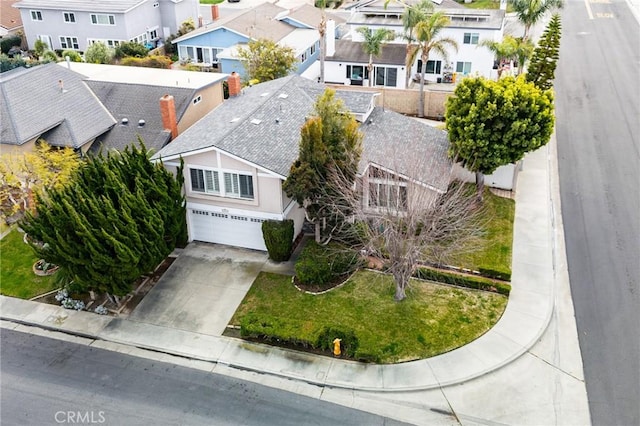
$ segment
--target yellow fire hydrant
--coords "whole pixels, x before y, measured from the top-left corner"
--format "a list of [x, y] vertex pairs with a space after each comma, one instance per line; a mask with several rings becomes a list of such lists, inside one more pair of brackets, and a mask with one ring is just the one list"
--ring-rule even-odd
[[334, 347], [333, 354], [334, 352], [334, 356], [339, 357], [341, 354], [341, 346], [340, 348], [341, 339], [337, 338], [333, 340]]

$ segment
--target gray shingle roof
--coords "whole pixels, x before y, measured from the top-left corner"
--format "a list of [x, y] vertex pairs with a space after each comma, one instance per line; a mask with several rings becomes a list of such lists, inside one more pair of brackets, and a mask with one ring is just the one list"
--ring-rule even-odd
[[[327, 56], [325, 60], [331, 62], [348, 62], [368, 64], [369, 60], [369, 55], [363, 51], [363, 43], [346, 40], [335, 40], [335, 52], [333, 56]], [[381, 54], [373, 58], [374, 64], [401, 65], [405, 65], [406, 49], [406, 45], [402, 44], [385, 44], [381, 46]]]
[[[172, 159], [209, 148], [216, 148], [246, 160], [260, 167], [284, 177], [288, 175], [291, 165], [297, 158], [301, 127], [312, 112], [316, 97], [324, 91], [324, 86], [296, 75], [264, 83], [245, 89], [243, 94], [228, 100], [181, 134], [152, 158]], [[396, 153], [408, 161], [418, 155], [428, 156], [429, 167], [419, 179], [439, 189], [446, 189], [451, 171], [451, 164], [446, 157], [448, 142], [446, 133], [396, 113], [375, 108], [370, 118], [372, 124], [364, 124], [360, 127], [364, 134], [364, 155], [360, 167], [362, 172], [370, 160], [382, 166], [393, 166], [388, 156], [390, 152]], [[354, 112], [359, 112], [371, 104], [373, 93], [344, 91], [337, 90], [336, 96], [344, 100], [346, 106]], [[401, 172], [409, 172], [408, 168], [400, 164]]]
[[[2, 114], [0, 118], [0, 143], [20, 145], [46, 132], [52, 144], [78, 148], [105, 132], [115, 124], [115, 120], [85, 84], [81, 75], [52, 63], [14, 72], [0, 74], [0, 104], [2, 104]], [[64, 91], [60, 89], [59, 81], [63, 81]], [[64, 127], [51, 131], [63, 123]]]
[[144, 2], [146, 0], [110, 0], [106, 1], [86, 0], [23, 0], [16, 3], [16, 7], [21, 8], [32, 8], [49, 9], [71, 11], [80, 11], [103, 12], [122, 13]]
[[[304, 4], [290, 11], [290, 13], [284, 18], [289, 17], [312, 28], [316, 28], [320, 22], [322, 13], [321, 10], [310, 4]], [[332, 19], [338, 24], [346, 22], [345, 19], [329, 11], [325, 11], [325, 15], [327, 19]]]
[[[164, 131], [160, 111], [159, 100], [163, 95], [168, 94], [173, 96], [176, 109], [176, 117], [179, 122], [197, 91], [188, 88], [119, 83], [101, 81], [87, 80], [86, 83], [119, 123], [112, 130], [100, 137], [98, 141], [92, 145], [91, 152], [95, 153], [101, 149], [108, 150], [122, 150], [128, 145], [137, 141], [137, 137], [141, 136], [148, 150], [158, 151], [169, 141], [169, 133]], [[146, 121], [144, 127], [139, 127], [138, 122], [142, 119]], [[120, 124], [123, 118], [127, 118], [129, 123], [125, 125]]]

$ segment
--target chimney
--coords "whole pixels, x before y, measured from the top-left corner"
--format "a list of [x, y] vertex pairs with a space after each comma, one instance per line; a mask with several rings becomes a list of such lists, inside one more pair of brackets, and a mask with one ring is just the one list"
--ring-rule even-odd
[[62, 79], [61, 78], [58, 82], [58, 86], [61, 93], [64, 93], [64, 84]]
[[198, 28], [201, 28], [203, 25], [203, 19], [202, 15], [199, 15], [198, 18]]
[[330, 19], [326, 22], [325, 45], [325, 57], [330, 57], [334, 56], [335, 52], [335, 33], [336, 35], [335, 26], [335, 21]]
[[228, 78], [228, 84], [229, 98], [234, 97], [240, 94], [242, 89], [240, 77], [240, 75], [234, 71]]
[[160, 109], [163, 126], [164, 129], [171, 132], [171, 138], [173, 139], [177, 137], [178, 133], [176, 113], [175, 105], [173, 96], [166, 94], [160, 98]]
[[211, 9], [212, 21], [217, 21], [215, 20], [219, 19], [219, 8], [217, 4], [213, 5], [212, 4]]

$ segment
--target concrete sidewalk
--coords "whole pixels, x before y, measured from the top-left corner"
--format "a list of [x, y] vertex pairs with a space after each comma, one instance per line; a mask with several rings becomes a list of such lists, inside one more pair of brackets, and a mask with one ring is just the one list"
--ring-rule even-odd
[[512, 291], [504, 314], [493, 329], [470, 344], [445, 354], [428, 359], [393, 365], [364, 364], [251, 343], [236, 339], [192, 332], [119, 318], [100, 316], [92, 313], [71, 311], [61, 307], [2, 296], [0, 300], [0, 316], [3, 320], [36, 326], [98, 340], [103, 340], [272, 375], [328, 387], [372, 391], [402, 391], [431, 389], [465, 382], [496, 370], [510, 363], [534, 346], [547, 327], [553, 313], [555, 296], [553, 211], [551, 200], [548, 157], [550, 148], [546, 146], [526, 156], [517, 184], [513, 253]]

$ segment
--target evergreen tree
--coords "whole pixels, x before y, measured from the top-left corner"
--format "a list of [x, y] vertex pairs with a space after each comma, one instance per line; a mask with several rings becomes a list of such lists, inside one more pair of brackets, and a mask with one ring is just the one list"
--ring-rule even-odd
[[527, 81], [531, 82], [541, 89], [546, 90], [552, 88], [557, 62], [559, 58], [559, 53], [561, 34], [561, 22], [559, 14], [554, 14], [546, 28], [537, 46], [534, 51], [527, 73]]
[[332, 173], [336, 173], [352, 183], [355, 179], [362, 148], [362, 137], [356, 121], [346, 108], [341, 100], [335, 98], [335, 91], [328, 89], [317, 100], [315, 106], [315, 117], [310, 118], [302, 127], [298, 158], [291, 167], [289, 175], [282, 187], [289, 197], [295, 200], [305, 209], [308, 219], [316, 225], [316, 240], [320, 243], [322, 229], [327, 230], [333, 219], [332, 209], [328, 205], [335, 205], [338, 193], [331, 191], [328, 178]]
[[44, 244], [33, 244], [34, 249], [45, 259], [60, 266], [77, 287], [87, 290], [96, 290], [119, 296], [127, 294], [131, 289], [131, 285], [139, 276], [150, 272], [179, 244], [186, 240], [185, 202], [182, 193], [183, 180], [177, 180], [160, 164], [153, 164], [148, 160], [146, 148], [141, 143], [141, 148], [130, 147], [121, 153], [114, 153], [90, 159], [65, 187], [49, 190], [38, 196], [36, 213], [27, 215], [21, 226], [34, 240]]

